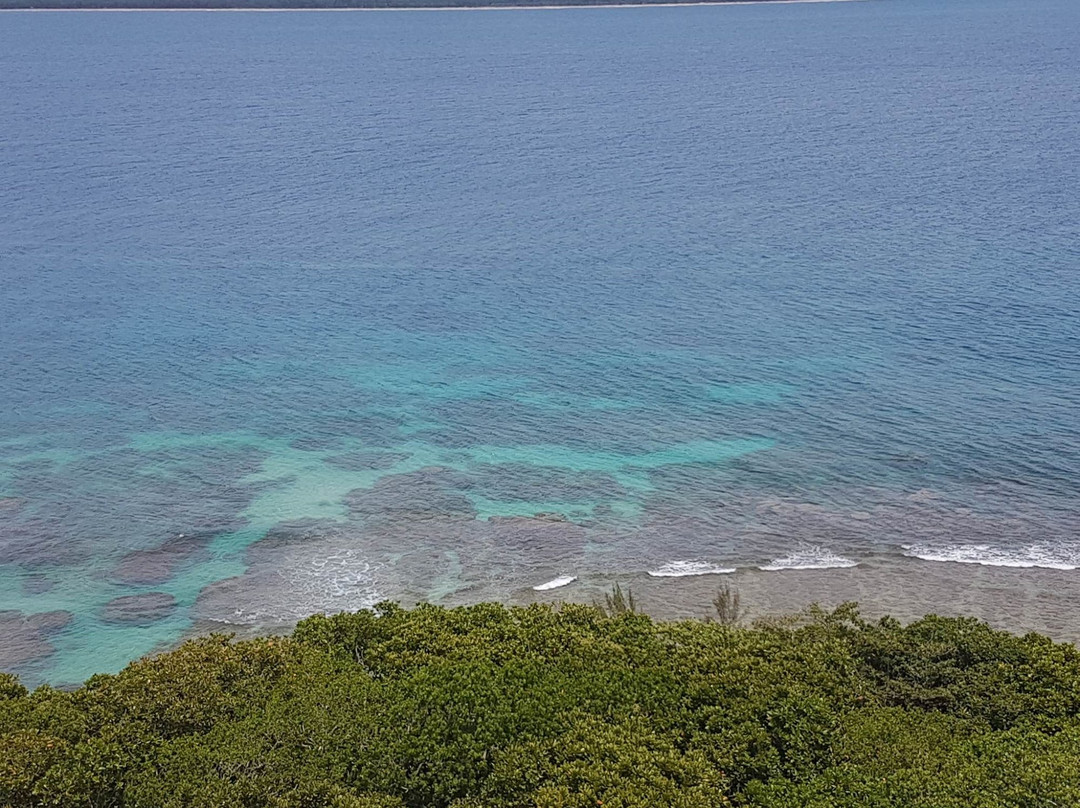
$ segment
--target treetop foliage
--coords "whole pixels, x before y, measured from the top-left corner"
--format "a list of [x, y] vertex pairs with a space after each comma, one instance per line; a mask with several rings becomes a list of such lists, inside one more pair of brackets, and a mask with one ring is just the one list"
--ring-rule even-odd
[[0, 675], [0, 806], [74, 806], [156, 808], [187, 806], [271, 806], [278, 808], [711, 808], [752, 805], [764, 808], [925, 806], [945, 808], [1080, 805], [1080, 652], [1037, 635], [1016, 637], [974, 620], [928, 617], [904, 627], [894, 620], [864, 621], [852, 605], [747, 627], [719, 622], [657, 622], [632, 610], [575, 605], [508, 608], [490, 603], [450, 610], [426, 605], [408, 610], [386, 602], [372, 612], [310, 617], [290, 636], [241, 641], [218, 635], [189, 641], [172, 652], [134, 662], [119, 674], [95, 676], [71, 693], [43, 687], [29, 693], [10, 675]]

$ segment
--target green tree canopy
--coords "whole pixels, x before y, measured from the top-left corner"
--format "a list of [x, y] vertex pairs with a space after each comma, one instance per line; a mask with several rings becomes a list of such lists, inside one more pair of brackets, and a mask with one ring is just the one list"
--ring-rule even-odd
[[658, 622], [634, 612], [575, 605], [510, 608], [489, 604], [453, 609], [382, 605], [374, 612], [311, 617], [290, 636], [236, 642], [222, 635], [193, 640], [171, 652], [135, 662], [119, 674], [96, 676], [71, 693], [44, 687], [28, 693], [12, 676], [0, 675], [0, 806], [131, 806], [273, 806], [285, 808], [647, 808], [908, 806], [1010, 808], [1080, 804], [1080, 653], [1038, 635], [1012, 636], [973, 620], [929, 617], [904, 627], [894, 620], [863, 621], [853, 606], [747, 628], [719, 622]]

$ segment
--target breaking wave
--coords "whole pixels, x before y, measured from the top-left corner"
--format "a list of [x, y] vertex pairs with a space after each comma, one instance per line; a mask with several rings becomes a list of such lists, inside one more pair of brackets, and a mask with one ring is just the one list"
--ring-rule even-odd
[[649, 575], [653, 577], [677, 577], [696, 576], [710, 574], [723, 574], [736, 572], [734, 568], [718, 566], [707, 562], [682, 560], [669, 562], [657, 569], [648, 571]]
[[784, 557], [776, 559], [758, 568], [764, 571], [799, 570], [846, 568], [857, 566], [858, 562], [840, 555], [824, 547], [816, 546], [806, 546]]
[[577, 580], [576, 576], [561, 576], [559, 577], [544, 583], [532, 587], [534, 591], [545, 591], [563, 587]]
[[903, 545], [904, 555], [928, 561], [961, 563], [1003, 567], [1026, 568], [1034, 567], [1064, 570], [1073, 570], [1080, 567], [1080, 547], [1060, 546], [1052, 547], [1037, 545], [1013, 548], [996, 547], [983, 544], [928, 545], [913, 544]]

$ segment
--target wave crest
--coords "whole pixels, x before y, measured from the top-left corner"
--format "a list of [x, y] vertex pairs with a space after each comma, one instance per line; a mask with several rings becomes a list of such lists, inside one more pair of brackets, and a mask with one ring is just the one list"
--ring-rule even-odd
[[1026, 547], [1010, 548], [995, 547], [986, 544], [926, 545], [903, 545], [904, 555], [928, 561], [962, 563], [989, 566], [1024, 568], [1043, 568], [1065, 570], [1073, 570], [1080, 567], [1080, 547], [1031, 545]]
[[561, 576], [549, 581], [532, 587], [534, 591], [545, 591], [563, 587], [577, 580], [577, 576]]
[[784, 557], [776, 559], [758, 568], [764, 571], [802, 570], [848, 568], [857, 566], [859, 562], [840, 555], [827, 548], [818, 546], [808, 546], [799, 549]]
[[688, 560], [671, 561], [657, 569], [648, 571], [648, 575], [655, 577], [677, 577], [696, 576], [710, 574], [723, 574], [736, 572], [734, 568], [722, 567], [707, 562]]

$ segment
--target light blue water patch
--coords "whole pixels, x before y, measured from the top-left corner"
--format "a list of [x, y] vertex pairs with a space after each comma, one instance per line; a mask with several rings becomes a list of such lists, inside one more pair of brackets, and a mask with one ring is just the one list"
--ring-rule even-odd
[[[165, 591], [175, 596], [182, 606], [190, 607], [194, 604], [200, 592], [210, 583], [242, 575], [247, 567], [243, 560], [235, 554], [231, 555], [216, 555], [212, 553], [208, 560], [186, 565], [165, 584], [154, 586], [152, 591]], [[212, 549], [220, 550], [223, 543], [216, 543]]]
[[68, 685], [81, 682], [87, 675], [87, 658], [93, 659], [94, 670], [104, 672], [117, 671], [133, 660], [167, 647], [191, 628], [191, 620], [182, 611], [149, 625], [115, 625], [76, 619], [73, 625], [52, 641], [56, 648], [56, 660], [49, 667], [50, 681]]
[[34, 593], [27, 590], [26, 583], [30, 576], [29, 572], [14, 564], [0, 565], [0, 611], [9, 610], [21, 611], [26, 614], [32, 614], [57, 610], [73, 610], [85, 607], [88, 601], [88, 589], [78, 585], [78, 579], [74, 580], [74, 585], [69, 584], [66, 579], [73, 576], [65, 575], [66, 570], [52, 571], [42, 574], [52, 585], [46, 593]]
[[241, 514], [255, 531], [265, 531], [279, 522], [300, 519], [321, 519], [340, 520], [346, 517], [344, 502], [346, 494], [355, 489], [370, 488], [383, 477], [410, 472], [446, 463], [445, 453], [424, 443], [408, 441], [395, 448], [408, 458], [383, 469], [348, 471], [326, 462], [326, 458], [335, 455], [337, 451], [311, 451], [299, 450], [279, 443], [258, 471], [243, 478], [240, 482], [245, 484], [268, 483], [269, 487]]
[[242, 529], [225, 532], [215, 537], [213, 541], [208, 545], [208, 550], [213, 557], [224, 563], [229, 563], [240, 558], [243, 551], [249, 546], [265, 536], [267, 530], [266, 521], [262, 524], [249, 524]]

